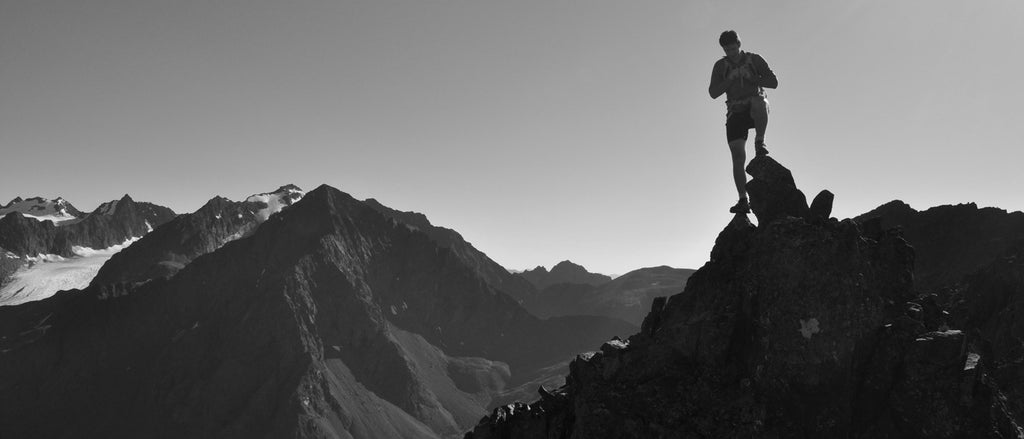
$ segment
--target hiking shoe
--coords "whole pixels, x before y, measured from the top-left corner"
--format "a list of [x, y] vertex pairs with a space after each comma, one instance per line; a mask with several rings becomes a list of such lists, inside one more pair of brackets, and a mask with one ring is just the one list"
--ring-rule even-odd
[[740, 199], [737, 204], [730, 208], [729, 211], [736, 214], [745, 214], [750, 212], [750, 208], [747, 199]]
[[766, 149], [764, 141], [763, 140], [761, 141], [755, 141], [755, 156], [758, 157], [764, 156], [768, 155], [768, 150]]

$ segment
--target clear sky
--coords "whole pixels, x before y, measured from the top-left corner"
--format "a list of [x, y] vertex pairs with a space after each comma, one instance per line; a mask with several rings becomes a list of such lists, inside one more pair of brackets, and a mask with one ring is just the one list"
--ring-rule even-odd
[[291, 182], [309, 191], [324, 182], [361, 199], [373, 197], [396, 209], [424, 212], [435, 224], [451, 227], [506, 268], [523, 269], [569, 259], [595, 271], [614, 274], [654, 265], [696, 268], [704, 263], [735, 199], [724, 132], [724, 98], [712, 101], [706, 92], [712, 64], [723, 54], [716, 41], [722, 29], [738, 30], [744, 49], [764, 55], [780, 79], [779, 89], [769, 92], [773, 112], [767, 140], [773, 157], [790, 168], [809, 199], [824, 188], [836, 193], [834, 216], [851, 217], [898, 198], [919, 209], [967, 201], [1014, 211], [1024, 209], [1024, 143], [1018, 128], [1024, 120], [1024, 3], [1020, 0], [783, 1], [523, 0], [178, 0], [0, 0], [0, 204], [16, 196], [64, 197], [84, 211], [125, 194], [190, 213], [216, 194], [238, 200]]

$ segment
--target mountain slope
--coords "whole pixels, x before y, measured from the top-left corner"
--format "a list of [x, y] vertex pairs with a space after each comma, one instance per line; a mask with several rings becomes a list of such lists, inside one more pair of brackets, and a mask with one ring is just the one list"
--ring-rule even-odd
[[631, 330], [628, 324], [598, 318], [536, 319], [466, 265], [455, 252], [437, 245], [429, 236], [391, 220], [344, 193], [323, 185], [257, 227], [250, 236], [232, 241], [193, 260], [173, 276], [137, 285], [115, 283], [62, 293], [44, 301], [0, 309], [0, 402], [0, 422], [13, 437], [62, 437], [68, 434], [110, 437], [378, 437], [383, 438], [454, 437], [482, 415], [492, 395], [512, 381], [533, 379], [538, 371], [608, 337]]
[[439, 246], [449, 249], [468, 266], [472, 268], [491, 285], [514, 298], [521, 304], [529, 303], [537, 293], [536, 289], [528, 282], [512, 274], [469, 243], [456, 231], [431, 224], [425, 215], [415, 212], [404, 212], [390, 208], [371, 198], [364, 201], [367, 205], [386, 216], [426, 234]]

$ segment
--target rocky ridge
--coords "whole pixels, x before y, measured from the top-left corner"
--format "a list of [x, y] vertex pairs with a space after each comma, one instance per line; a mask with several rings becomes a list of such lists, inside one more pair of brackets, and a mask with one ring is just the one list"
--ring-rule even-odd
[[249, 235], [273, 214], [301, 199], [304, 191], [293, 185], [286, 185], [273, 192], [249, 196], [245, 201], [237, 202], [220, 196], [212, 198], [195, 212], [181, 215], [141, 239], [130, 247], [113, 256], [92, 281], [91, 285], [101, 285], [144, 282], [155, 278], [172, 276], [197, 257], [212, 252], [229, 242]]
[[994, 261], [1010, 249], [1024, 242], [1024, 212], [1010, 212], [992, 207], [980, 208], [974, 203], [934, 207], [920, 212], [901, 201], [895, 200], [854, 219], [870, 228], [879, 229], [899, 228], [905, 238], [914, 248], [918, 256], [915, 265], [915, 288], [921, 291], [935, 291], [945, 287], [952, 287], [966, 276], [981, 269]]
[[[639, 332], [626, 340], [613, 339], [601, 345], [600, 351], [576, 357], [561, 389], [539, 389], [541, 398], [530, 404], [518, 403], [498, 407], [464, 437], [469, 438], [782, 438], [815, 437], [888, 438], [1022, 437], [1021, 412], [1007, 395], [1020, 395], [1019, 368], [999, 366], [998, 360], [1014, 357], [985, 348], [982, 338], [947, 318], [932, 298], [913, 295], [915, 253], [896, 229], [866, 228], [856, 221], [830, 218], [832, 194], [824, 190], [809, 206], [788, 170], [767, 156], [750, 162], [748, 191], [758, 227], [739, 214], [718, 236], [709, 262], [690, 277], [685, 290], [667, 299], [656, 299]], [[990, 321], [995, 304], [1021, 303], [1019, 263], [1003, 260], [1000, 293], [967, 292], [963, 294], [993, 294], [988, 310], [979, 311], [981, 321]], [[996, 334], [1016, 334], [1015, 304], [992, 330]], [[1003, 337], [1013, 348], [1019, 349], [1019, 338]]]

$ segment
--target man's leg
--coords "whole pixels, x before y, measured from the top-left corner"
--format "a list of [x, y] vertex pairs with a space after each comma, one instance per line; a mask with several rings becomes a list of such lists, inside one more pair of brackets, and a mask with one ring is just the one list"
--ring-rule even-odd
[[745, 188], [746, 183], [745, 164], [745, 145], [746, 139], [740, 138], [728, 142], [732, 157], [734, 179], [739, 200], [747, 200]]
[[766, 130], [768, 124], [769, 104], [764, 98], [755, 98], [752, 103], [751, 110], [751, 116], [754, 121], [755, 137], [755, 150], [758, 155], [763, 155], [768, 153], [764, 146], [764, 141]]

